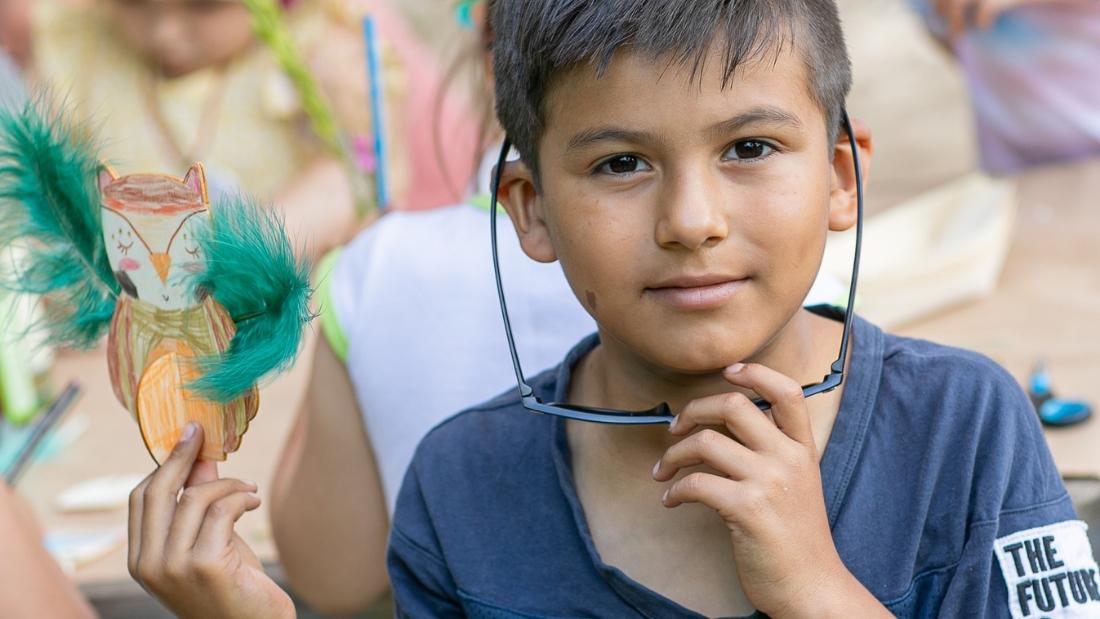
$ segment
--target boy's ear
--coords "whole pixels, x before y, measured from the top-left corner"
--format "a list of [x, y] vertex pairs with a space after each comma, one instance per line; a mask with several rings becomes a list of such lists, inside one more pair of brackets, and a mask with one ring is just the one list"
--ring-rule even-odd
[[520, 160], [506, 162], [501, 174], [498, 201], [508, 214], [515, 228], [521, 247], [528, 256], [534, 260], [546, 263], [555, 261], [557, 257], [542, 210], [541, 199], [536, 189], [533, 175], [527, 165]]
[[[858, 200], [852, 152], [847, 133], [842, 127], [835, 146], [833, 166], [833, 178], [830, 201], [829, 229], [833, 231], [844, 231], [855, 225], [858, 215]], [[874, 147], [870, 128], [863, 120], [851, 119], [859, 152], [859, 156], [864, 191], [866, 190]]]

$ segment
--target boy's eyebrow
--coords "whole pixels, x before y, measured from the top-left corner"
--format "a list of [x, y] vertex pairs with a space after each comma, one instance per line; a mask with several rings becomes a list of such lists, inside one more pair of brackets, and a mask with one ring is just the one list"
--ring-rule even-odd
[[731, 133], [753, 124], [786, 125], [799, 130], [802, 126], [801, 120], [793, 114], [780, 108], [772, 106], [758, 106], [728, 119], [717, 123], [708, 128], [707, 132], [713, 135], [721, 135]]
[[[721, 135], [734, 132], [746, 126], [760, 123], [772, 125], [786, 125], [797, 129], [802, 127], [802, 122], [797, 116], [780, 108], [771, 106], [759, 106], [708, 127], [705, 132], [714, 135]], [[567, 151], [573, 151], [582, 149], [602, 141], [615, 141], [637, 143], [652, 141], [652, 134], [642, 131], [637, 131], [616, 127], [601, 127], [582, 131], [571, 138], [567, 146]]]
[[652, 134], [640, 131], [636, 131], [615, 127], [602, 127], [582, 131], [571, 138], [567, 146], [567, 151], [573, 151], [582, 149], [602, 141], [616, 141], [634, 143], [642, 143], [651, 141]]

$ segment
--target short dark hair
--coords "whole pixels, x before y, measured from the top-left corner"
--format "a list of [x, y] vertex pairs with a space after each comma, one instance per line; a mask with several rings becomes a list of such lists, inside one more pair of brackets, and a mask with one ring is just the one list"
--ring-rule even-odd
[[490, 0], [492, 46], [497, 116], [510, 139], [538, 180], [537, 144], [545, 128], [544, 99], [555, 77], [579, 65], [590, 64], [602, 75], [619, 48], [692, 66], [693, 74], [697, 74], [714, 40], [724, 44], [724, 86], [740, 65], [796, 46], [803, 56], [809, 78], [810, 94], [823, 111], [830, 131], [830, 146], [835, 145], [845, 100], [851, 86], [851, 69], [835, 0]]

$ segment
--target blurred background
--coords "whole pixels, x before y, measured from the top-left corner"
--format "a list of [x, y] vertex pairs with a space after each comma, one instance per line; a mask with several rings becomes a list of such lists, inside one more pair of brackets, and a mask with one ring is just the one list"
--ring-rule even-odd
[[[997, 15], [968, 14], [950, 1], [840, 0], [856, 78], [848, 110], [870, 126], [876, 138], [858, 311], [895, 332], [981, 351], [1005, 366], [1033, 395], [1053, 453], [1084, 518], [1100, 524], [1100, 424], [1087, 412], [1100, 398], [1100, 96], [1093, 73], [1100, 64], [1100, 6], [1093, 2], [1013, 2]], [[194, 161], [204, 162], [212, 193], [247, 191], [278, 210], [307, 255], [316, 259], [371, 224], [380, 211], [429, 209], [459, 203], [469, 196], [481, 155], [495, 139], [475, 4], [443, 0], [292, 0], [244, 3], [222, 0], [0, 0], [0, 105], [19, 105], [27, 96], [64, 108], [95, 129], [103, 151], [121, 173], [160, 171], [181, 176]], [[68, 380], [79, 380], [84, 393], [37, 449], [14, 490], [39, 523], [51, 554], [102, 617], [171, 616], [128, 577], [125, 551], [126, 495], [152, 467], [134, 425], [112, 396], [103, 351], [44, 350], [24, 328], [34, 320], [33, 302], [6, 298], [0, 308], [0, 468], [7, 469], [31, 435], [42, 411]], [[305, 388], [313, 357], [306, 352], [292, 371], [263, 388], [261, 410], [242, 449], [222, 467], [222, 474], [257, 481], [264, 497]], [[238, 530], [278, 580], [282, 574], [265, 507], [242, 518]], [[823, 273], [842, 291], [850, 267], [852, 238], [841, 234], [829, 242]], [[372, 72], [362, 18], [372, 19], [377, 60]], [[385, 603], [362, 616], [391, 616]]]

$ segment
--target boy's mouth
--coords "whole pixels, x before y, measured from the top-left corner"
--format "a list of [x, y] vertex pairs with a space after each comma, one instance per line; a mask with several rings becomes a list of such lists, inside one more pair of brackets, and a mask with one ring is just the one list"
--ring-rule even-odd
[[672, 278], [646, 288], [645, 293], [662, 302], [683, 310], [704, 310], [716, 308], [724, 304], [748, 283], [750, 278], [746, 277], [722, 275], [703, 275], [699, 276], [683, 276]]

